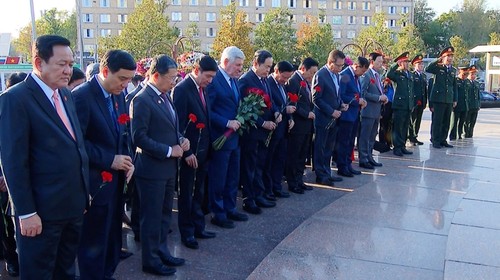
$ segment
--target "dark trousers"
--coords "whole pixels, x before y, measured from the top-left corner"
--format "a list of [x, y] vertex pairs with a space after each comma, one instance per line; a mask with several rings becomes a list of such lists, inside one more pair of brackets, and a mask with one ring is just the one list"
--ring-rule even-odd
[[478, 114], [479, 109], [470, 109], [467, 114], [467, 118], [465, 124], [465, 137], [469, 138], [473, 137], [474, 126], [475, 126]]
[[374, 147], [376, 135], [377, 135], [379, 123], [379, 119], [377, 118], [362, 117], [360, 125], [360, 131], [358, 139], [359, 150], [359, 163], [366, 163], [370, 161], [374, 161], [373, 159], [372, 152]]
[[410, 118], [408, 137], [410, 140], [415, 142], [417, 139], [421, 123], [422, 115], [423, 115], [424, 107], [422, 106], [418, 106], [418, 105], [412, 110], [411, 115], [411, 120]]
[[305, 168], [305, 163], [307, 158], [310, 151], [310, 144], [311, 134], [290, 134], [288, 140], [287, 150], [286, 167], [286, 171], [285, 171], [287, 182], [289, 188], [296, 188], [303, 183], [303, 175]]
[[122, 243], [121, 233], [122, 231], [122, 205], [121, 192], [115, 196], [113, 200], [104, 205], [92, 204], [84, 216], [82, 235], [80, 246], [78, 252], [78, 262], [81, 280], [87, 280], [111, 278], [115, 271], [120, 259], [120, 254]]
[[139, 194], [136, 185], [135, 181], [135, 177], [133, 176], [129, 183], [127, 185], [128, 190], [127, 191], [129, 195], [129, 199], [128, 203], [130, 203], [131, 209], [131, 218], [130, 216], [131, 224], [131, 228], [134, 233], [135, 236], [140, 236], [140, 203]]
[[393, 112], [392, 107], [392, 102], [388, 102], [382, 106], [381, 117], [380, 121], [379, 134], [379, 142], [386, 144], [390, 147], [393, 143], [392, 138], [392, 125], [393, 127], [392, 116]]
[[433, 144], [442, 145], [440, 144], [446, 143], [446, 141], [450, 127], [450, 121], [452, 109], [453, 108], [451, 103], [433, 103], [433, 110], [434, 110], [432, 119], [431, 128], [431, 136]]
[[244, 203], [251, 203], [264, 194], [265, 190], [263, 179], [263, 172], [265, 165], [268, 149], [265, 145], [265, 140], [258, 140], [247, 138], [242, 138], [241, 152], [242, 152], [240, 169], [241, 179], [241, 184], [243, 188], [243, 197]]
[[141, 202], [141, 235], [142, 257], [142, 266], [157, 267], [162, 264], [161, 259], [170, 255], [167, 242], [167, 238], [171, 220], [176, 176], [175, 175], [165, 180], [152, 180], [136, 177], [136, 184]]
[[351, 159], [351, 155], [354, 147], [354, 143], [358, 128], [358, 120], [353, 122], [340, 120], [338, 121], [339, 127], [339, 132], [337, 136], [337, 143], [336, 147], [337, 159], [337, 166], [339, 170], [346, 168], [351, 165], [352, 160]]
[[331, 177], [331, 162], [332, 154], [334, 150], [336, 140], [338, 128], [338, 124], [339, 120], [337, 120], [335, 124], [327, 130], [324, 126], [316, 126], [314, 144], [314, 157], [313, 155], [315, 173], [317, 179], [322, 180], [327, 179]]
[[282, 187], [281, 183], [284, 174], [286, 158], [287, 148], [287, 141], [288, 139], [283, 136], [281, 137], [273, 137], [270, 142], [268, 149], [265, 168], [264, 169], [264, 178], [265, 194], [271, 194], [275, 191], [281, 191]]
[[410, 111], [408, 110], [393, 109], [393, 131], [392, 135], [394, 148], [399, 150], [405, 147], [407, 138], [409, 125], [410, 121]]
[[178, 224], [181, 238], [185, 239], [194, 236], [195, 232], [199, 233], [205, 230], [205, 219], [202, 207], [204, 200], [206, 181], [208, 169], [208, 165], [205, 159], [198, 161], [198, 168], [194, 169], [188, 165], [183, 158], [182, 160], [180, 171], [179, 182], [178, 207]]
[[449, 139], [453, 140], [460, 138], [461, 140], [464, 129], [464, 125], [466, 120], [467, 115], [467, 111], [457, 111], [453, 110], [453, 123], [452, 128], [450, 132]]
[[211, 155], [211, 159], [209, 169], [208, 183], [209, 203], [209, 208], [216, 219], [227, 219], [226, 213], [235, 211], [236, 207], [236, 201], [239, 184], [240, 170], [240, 149], [239, 148], [232, 150], [224, 150], [214, 151]]
[[49, 221], [42, 219], [42, 233], [34, 237], [30, 237], [22, 236], [20, 231], [18, 218], [16, 216], [16, 236], [19, 256], [20, 272], [20, 279], [25, 280], [74, 280], [75, 276], [75, 261], [82, 232], [83, 218], [83, 212], [82, 215], [71, 219], [56, 221]]
[[5, 212], [8, 205], [9, 196], [7, 191], [0, 194], [1, 200], [0, 208], [2, 207], [0, 219], [0, 238], [2, 246], [3, 255], [5, 259], [6, 263], [18, 266], [18, 255], [16, 251], [17, 247], [15, 238], [14, 223], [12, 217]]

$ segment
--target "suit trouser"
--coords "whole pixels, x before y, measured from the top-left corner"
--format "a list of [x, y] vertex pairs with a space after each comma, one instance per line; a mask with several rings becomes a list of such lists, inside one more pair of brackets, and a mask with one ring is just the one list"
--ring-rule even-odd
[[122, 242], [122, 206], [121, 193], [117, 193], [109, 203], [102, 205], [92, 204], [84, 216], [82, 237], [78, 253], [78, 262], [81, 280], [87, 280], [111, 278], [120, 260], [120, 254]]
[[421, 121], [424, 109], [423, 106], [421, 106], [417, 105], [412, 111], [411, 113], [411, 117], [409, 125], [409, 129], [408, 138], [411, 140], [417, 140], [418, 134], [420, 129]]
[[315, 126], [314, 152], [314, 158], [313, 156], [316, 178], [322, 180], [327, 179], [331, 177], [331, 160], [332, 154], [334, 150], [337, 134], [338, 128], [338, 119], [333, 126], [327, 129], [323, 126]]
[[379, 118], [361, 117], [360, 132], [358, 140], [359, 150], [359, 163], [366, 163], [370, 161], [374, 161], [372, 155], [373, 150], [376, 137], [378, 130], [379, 122]]
[[392, 133], [392, 125], [393, 127], [392, 116], [393, 112], [392, 107], [392, 102], [388, 102], [382, 106], [382, 109], [381, 114], [382, 118], [380, 119], [379, 136], [379, 142], [387, 144], [389, 147], [393, 144]]
[[408, 110], [393, 109], [393, 141], [394, 149], [396, 150], [400, 149], [405, 148], [408, 133], [408, 129], [410, 120], [410, 111]]
[[265, 165], [268, 149], [265, 145], [265, 140], [258, 140], [249, 138], [247, 134], [247, 137], [242, 139], [241, 153], [242, 152], [240, 169], [242, 190], [244, 203], [251, 203], [255, 201], [255, 199], [262, 197], [265, 191], [263, 180], [263, 172]]
[[310, 150], [310, 144], [311, 134], [290, 134], [288, 139], [287, 152], [286, 165], [285, 170], [288, 187], [289, 189], [296, 188], [303, 183], [303, 174], [305, 169], [305, 165], [306, 159]]
[[136, 177], [136, 185], [139, 192], [141, 203], [141, 235], [142, 257], [142, 266], [157, 267], [162, 264], [161, 259], [170, 255], [167, 242], [167, 238], [171, 220], [176, 176], [163, 180], [152, 180], [139, 177]]
[[354, 146], [354, 142], [357, 132], [358, 127], [359, 119], [357, 119], [353, 122], [349, 121], [344, 121], [342, 120], [338, 121], [339, 126], [338, 130], [336, 150], [337, 154], [337, 166], [339, 170], [346, 168], [351, 165], [352, 161], [351, 159], [351, 155], [353, 151]]
[[182, 160], [180, 171], [179, 182], [178, 207], [178, 224], [181, 236], [181, 238], [185, 239], [193, 236], [195, 232], [198, 233], [202, 232], [205, 228], [205, 218], [202, 210], [202, 206], [204, 199], [206, 184], [205, 185], [208, 169], [208, 164], [206, 160], [202, 160], [198, 161], [198, 168], [194, 169], [188, 165], [183, 158]]
[[82, 232], [83, 218], [83, 212], [81, 216], [65, 220], [55, 221], [48, 221], [42, 218], [42, 226], [43, 228], [42, 233], [34, 237], [30, 237], [22, 236], [20, 231], [18, 218], [16, 216], [16, 237], [18, 249], [20, 269], [20, 278], [23, 280], [74, 280], [75, 276], [75, 261]]
[[450, 127], [450, 121], [452, 109], [453, 107], [451, 103], [437, 103], [433, 102], [433, 110], [434, 110], [432, 119], [431, 128], [431, 136], [433, 144], [442, 145], [440, 144], [446, 143], [446, 141]]
[[240, 148], [232, 150], [224, 150], [212, 151], [209, 169], [208, 183], [209, 203], [209, 208], [217, 219], [227, 219], [227, 213], [235, 211], [236, 207], [236, 201], [239, 184], [240, 170]]
[[3, 253], [6, 263], [11, 264], [18, 266], [18, 255], [16, 251], [17, 246], [16, 245], [14, 226], [14, 222], [11, 216], [4, 212], [8, 205], [9, 197], [8, 192], [4, 192], [0, 194], [1, 200], [0, 208], [2, 207], [0, 219], [0, 238], [2, 245]]
[[286, 156], [287, 150], [287, 145], [288, 139], [284, 136], [278, 137], [274, 137], [274, 135], [270, 142], [268, 149], [265, 168], [264, 169], [264, 180], [265, 190], [266, 194], [271, 194], [275, 191], [281, 191], [282, 187], [281, 183], [285, 169]]
[[131, 206], [131, 226], [132, 230], [136, 236], [140, 235], [140, 203], [139, 194], [137, 189], [135, 180], [135, 176], [133, 176], [129, 183], [127, 185], [128, 189], [130, 193], [130, 197], [129, 199]]
[[467, 114], [467, 118], [465, 124], [465, 137], [469, 137], [467, 138], [473, 137], [473, 133], [475, 124], [477, 119], [479, 109], [470, 109]]
[[464, 130], [464, 126], [466, 119], [467, 115], [467, 111], [457, 111], [453, 110], [453, 123], [451, 131], [449, 136], [450, 140], [455, 140], [453, 139], [461, 138]]

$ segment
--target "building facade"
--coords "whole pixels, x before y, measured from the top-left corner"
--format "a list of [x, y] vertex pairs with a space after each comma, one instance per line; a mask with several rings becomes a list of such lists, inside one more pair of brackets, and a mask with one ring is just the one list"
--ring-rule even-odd
[[[186, 35], [187, 30], [195, 24], [198, 29], [197, 39], [201, 41], [201, 51], [210, 51], [214, 39], [217, 34], [217, 21], [220, 14], [219, 10], [232, 2], [236, 3], [238, 9], [246, 13], [249, 22], [257, 24], [263, 21], [270, 9], [283, 7], [290, 9], [295, 29], [301, 23], [306, 22], [313, 16], [321, 15], [320, 22], [331, 24], [333, 31], [332, 35], [337, 42], [344, 44], [350, 43], [363, 28], [372, 24], [373, 15], [377, 12], [382, 11], [386, 13], [388, 19], [386, 25], [390, 28], [399, 29], [398, 22], [402, 14], [408, 14], [408, 19], [413, 20], [413, 12], [414, 0], [354, 0], [350, 1], [340, 0], [169, 0], [169, 5], [166, 12], [172, 26], [177, 27], [182, 35]], [[86, 55], [93, 53], [97, 45], [97, 37], [102, 36], [119, 35], [130, 14], [143, 0], [78, 0], [80, 7], [81, 30], [83, 43], [83, 50]]]

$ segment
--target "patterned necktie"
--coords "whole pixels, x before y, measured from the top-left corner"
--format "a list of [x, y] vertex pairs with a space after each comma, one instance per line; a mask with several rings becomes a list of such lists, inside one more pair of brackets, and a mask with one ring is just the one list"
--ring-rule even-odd
[[235, 82], [234, 79], [230, 78], [230, 82], [236, 102], [238, 102], [239, 98], [239, 95], [237, 87]]
[[375, 74], [377, 86], [381, 93], [383, 93], [382, 87], [381, 84], [380, 77], [378, 72], [375, 72]]
[[61, 107], [59, 103], [59, 95], [57, 91], [53, 91], [53, 93], [52, 97], [56, 111], [59, 116], [64, 124], [66, 128], [74, 140], [76, 140], [74, 133], [74, 132], [69, 121], [69, 120]]
[[199, 89], [199, 96], [203, 105], [203, 107], [206, 111], [206, 102], [204, 97], [203, 90], [200, 86]]
[[270, 93], [269, 92], [266, 81], [265, 82], [265, 78], [260, 78], [262, 84], [264, 88], [266, 93]]
[[119, 127], [118, 126], [116, 113], [114, 109], [113, 108], [113, 104], [112, 97], [110, 94], [107, 98], [106, 96], [106, 104], [111, 117], [111, 119], [114, 125], [117, 132], [119, 131]]
[[169, 101], [167, 96], [166, 93], [161, 93], [160, 96], [164, 102], [165, 105], [167, 110], [170, 114], [171, 115], [173, 120], [175, 121], [175, 113], [172, 106], [171, 107], [170, 101]]

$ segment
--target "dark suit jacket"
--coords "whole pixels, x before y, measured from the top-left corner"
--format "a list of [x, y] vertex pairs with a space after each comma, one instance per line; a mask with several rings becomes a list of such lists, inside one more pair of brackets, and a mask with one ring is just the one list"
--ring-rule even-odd
[[[179, 132], [178, 118], [177, 116], [173, 119], [163, 100], [153, 89], [151, 84], [149, 84], [139, 92], [132, 101], [131, 106], [131, 127], [133, 143], [136, 147], [135, 170], [135, 176], [152, 180], [165, 180], [174, 177], [177, 171], [178, 158], [167, 157], [169, 147], [179, 145], [181, 136]], [[173, 102], [169, 100], [173, 108], [175, 109]]]
[[[122, 193], [125, 180], [125, 175], [123, 171], [117, 171], [110, 168], [116, 154], [130, 155], [127, 146], [127, 138], [131, 136], [125, 134], [127, 130], [127, 125], [118, 125], [119, 131], [116, 130], [117, 119], [113, 121], [109, 112], [103, 92], [97, 80], [97, 76], [94, 76], [91, 80], [79, 86], [72, 92], [80, 124], [85, 140], [86, 149], [89, 156], [90, 168], [90, 193], [93, 197], [97, 192], [102, 182], [101, 171], [107, 171], [113, 173], [113, 180], [105, 185], [94, 198], [93, 203], [101, 205], [109, 203], [113, 197]], [[128, 115], [125, 103], [124, 94], [117, 96], [113, 96], [113, 104], [117, 117], [123, 114]]]
[[126, 94], [125, 98], [127, 109], [128, 110], [130, 109], [130, 105], [133, 98], [142, 90], [144, 86], [142, 82], [140, 83], [139, 83], [137, 87], [133, 90], [130, 93]]
[[[235, 97], [232, 89], [222, 73], [223, 70], [219, 70], [213, 80], [211, 84], [208, 85], [206, 90], [208, 98], [208, 102], [210, 110], [210, 128], [211, 142], [224, 134], [228, 129], [226, 126], [229, 120], [234, 120], [237, 114], [239, 103], [239, 99], [241, 99], [241, 94], [239, 93], [238, 101]], [[239, 133], [233, 132], [227, 140], [221, 150], [233, 150], [239, 148]], [[234, 81], [237, 85], [238, 83], [235, 78]]]
[[84, 140], [77, 117], [72, 97], [66, 89], [60, 89], [59, 93], [75, 134], [76, 142], [72, 137], [58, 115], [53, 105], [33, 78], [29, 75], [26, 80], [5, 91], [0, 98], [0, 143], [2, 170], [6, 179], [13, 204], [15, 215], [19, 216], [37, 212], [42, 220], [60, 220], [76, 218], [83, 215], [84, 209], [88, 203], [88, 158], [85, 149]]
[[287, 93], [289, 92], [294, 94], [298, 94], [299, 100], [296, 105], [296, 111], [292, 115], [293, 119], [295, 123], [294, 126], [290, 132], [291, 134], [295, 133], [300, 134], [308, 134], [313, 132], [313, 120], [308, 118], [311, 111], [313, 111], [314, 105], [312, 101], [310, 86], [308, 83], [306, 87], [300, 87], [301, 80], [305, 82], [299, 74], [296, 71], [287, 82], [285, 86], [285, 89]]
[[439, 64], [439, 60], [435, 60], [428, 65], [425, 69], [426, 72], [434, 74], [434, 84], [431, 91], [429, 91], [429, 101], [432, 103], [446, 103], [450, 104], [457, 101], [457, 86], [455, 76], [456, 78], [457, 70], [455, 67], [450, 67], [449, 71], [445, 65]]
[[[262, 127], [264, 121], [274, 121], [274, 113], [280, 111], [273, 103], [271, 108], [263, 108], [263, 114], [258, 117], [256, 123], [257, 128], [251, 127], [248, 132], [246, 130], [244, 133], [245, 137], [249, 137], [256, 140], [266, 140], [270, 132], [270, 131]], [[259, 78], [252, 69], [248, 71], [239, 78], [239, 89], [242, 94], [246, 96], [251, 88], [257, 88], [262, 90], [269, 95], [269, 83], [266, 88], [264, 86]]]
[[359, 79], [357, 83], [353, 74], [349, 66], [340, 73], [340, 96], [344, 103], [349, 105], [348, 110], [342, 113], [340, 119], [344, 121], [354, 122], [358, 117], [360, 108], [359, 101], [355, 99], [355, 94], [358, 94], [361, 99], [361, 92]]
[[414, 84], [413, 83], [414, 101], [415, 105], [417, 105], [418, 100], [420, 100], [424, 109], [426, 108], [428, 97], [428, 93], [427, 78], [425, 73], [423, 71], [419, 76], [415, 70], [413, 73], [412, 71]]
[[203, 161], [207, 158], [211, 142], [210, 141], [210, 129], [209, 106], [207, 98], [204, 97], [208, 108], [204, 109], [199, 93], [195, 83], [191, 77], [187, 76], [173, 89], [172, 93], [175, 106], [176, 107], [179, 119], [179, 126], [183, 131], [186, 127], [191, 113], [197, 116], [197, 123], [201, 123], [205, 124], [205, 128], [201, 130], [201, 138], [198, 146], [198, 141], [200, 134], [200, 130], [196, 128], [196, 124], [190, 123], [184, 135], [190, 142], [190, 150], [184, 152], [183, 157], [187, 157], [195, 153], [198, 147], [198, 151], [197, 157], [198, 161]]
[[285, 100], [283, 97], [274, 78], [269, 74], [267, 81], [270, 91], [272, 102], [277, 109], [278, 109], [282, 116], [282, 120], [277, 126], [277, 127], [273, 133], [273, 137], [279, 138], [284, 137], [287, 135], [289, 124], [288, 126], [288, 122], [292, 116], [286, 113], [286, 106], [288, 102], [288, 98], [286, 90], [283, 84], [282, 88], [285, 93]]
[[[315, 125], [325, 126], [333, 119], [332, 115], [335, 110], [340, 110], [341, 104], [341, 100], [339, 96], [334, 83], [330, 74], [330, 70], [328, 70], [326, 66], [324, 66], [314, 75], [312, 83], [312, 88], [313, 102], [315, 107], [314, 112], [316, 116], [315, 121]], [[316, 91], [317, 87], [319, 87], [320, 91]]]

